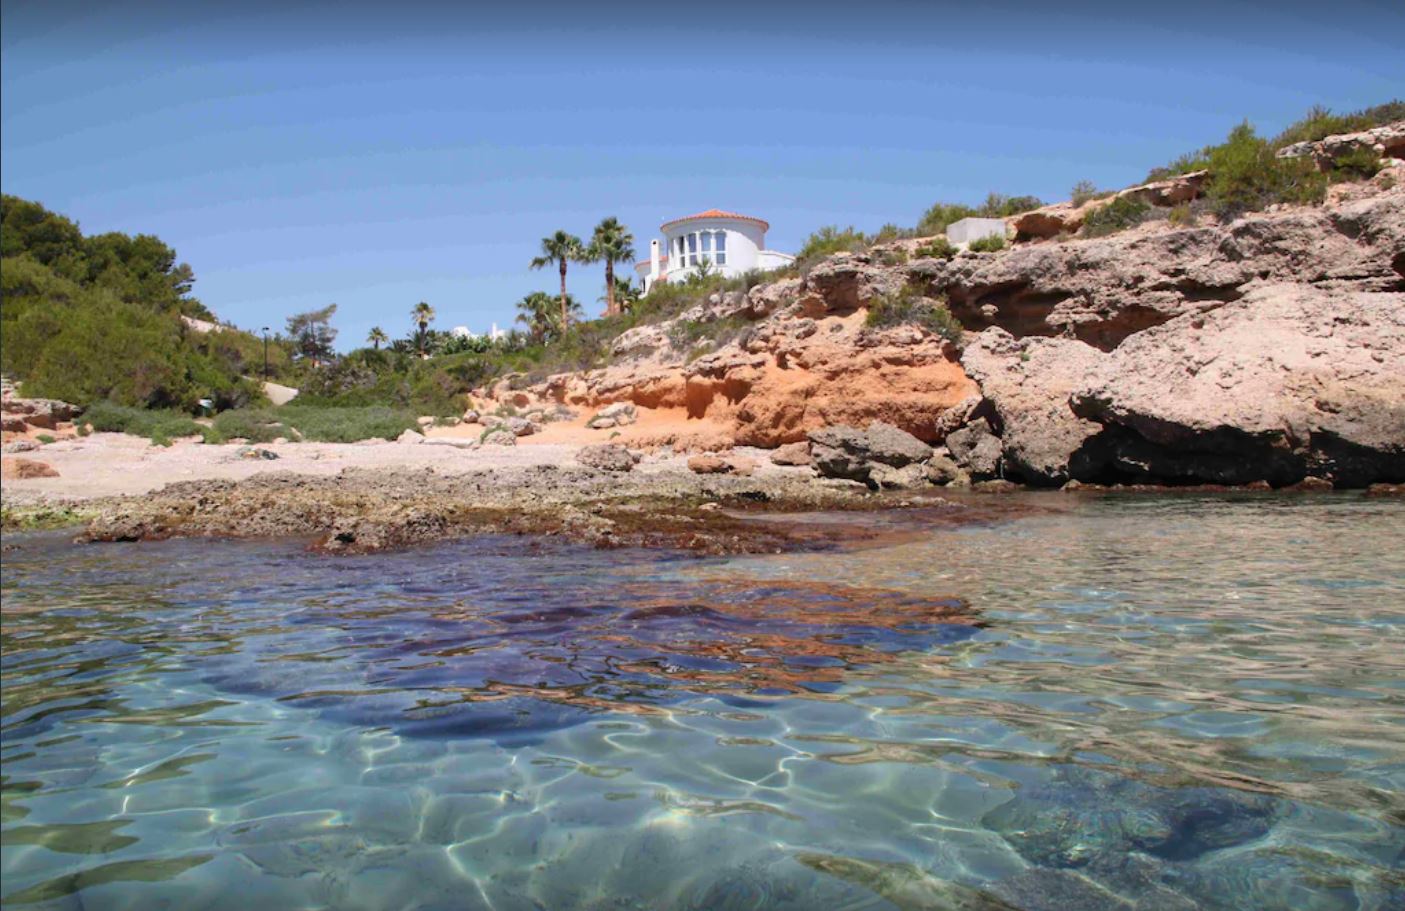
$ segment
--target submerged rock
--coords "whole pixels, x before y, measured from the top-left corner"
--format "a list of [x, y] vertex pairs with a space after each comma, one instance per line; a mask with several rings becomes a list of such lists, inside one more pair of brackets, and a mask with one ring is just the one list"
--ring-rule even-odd
[[1013, 799], [982, 816], [982, 824], [997, 832], [1029, 862], [1050, 868], [1076, 868], [1104, 864], [1135, 851], [1169, 861], [1185, 861], [1264, 837], [1281, 811], [1278, 801], [1262, 795], [1222, 788], [1198, 787], [1166, 788], [1112, 774], [1070, 767], [1059, 771], [1050, 784], [1021, 788]]

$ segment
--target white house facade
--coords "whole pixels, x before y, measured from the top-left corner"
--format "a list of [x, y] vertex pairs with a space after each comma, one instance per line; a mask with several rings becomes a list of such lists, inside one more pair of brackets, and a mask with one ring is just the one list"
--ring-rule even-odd
[[645, 294], [659, 281], [680, 281], [696, 271], [704, 261], [710, 263], [713, 271], [729, 277], [753, 270], [771, 271], [794, 262], [794, 256], [765, 249], [765, 234], [770, 225], [763, 219], [713, 209], [667, 222], [660, 227], [663, 239], [650, 240], [650, 259], [636, 263], [635, 269], [642, 277]]

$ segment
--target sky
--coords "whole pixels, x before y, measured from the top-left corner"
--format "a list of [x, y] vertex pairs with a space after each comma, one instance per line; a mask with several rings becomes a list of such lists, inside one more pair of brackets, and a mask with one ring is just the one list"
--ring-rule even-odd
[[[769, 220], [768, 247], [792, 253], [819, 226], [913, 225], [935, 201], [978, 203], [990, 191], [1062, 200], [1079, 179], [1110, 188], [1139, 182], [1150, 168], [1217, 140], [1245, 117], [1271, 135], [1318, 103], [1344, 112], [1405, 96], [1405, 3], [1183, 2], [1140, 14], [1133, 3], [936, 2], [619, 4], [422, 2], [130, 3], [6, 0], [0, 8], [0, 187], [76, 219], [85, 232], [156, 233], [196, 271], [195, 294], [221, 318], [246, 328], [281, 327], [289, 314], [337, 303], [338, 347], [359, 346], [372, 325], [407, 334], [414, 303], [429, 301], [441, 327], [510, 325], [516, 301], [533, 290], [556, 290], [557, 274], [527, 268], [543, 237], [560, 228], [585, 237], [602, 217], [615, 215], [632, 230], [641, 258], [664, 220], [716, 207]], [[602, 267], [573, 266], [568, 287], [592, 314], [602, 309]]]

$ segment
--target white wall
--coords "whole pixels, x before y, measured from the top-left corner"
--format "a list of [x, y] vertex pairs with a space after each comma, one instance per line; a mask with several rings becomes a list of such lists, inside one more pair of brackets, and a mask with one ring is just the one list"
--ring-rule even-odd
[[953, 223], [946, 228], [946, 236], [951, 243], [964, 246], [974, 240], [990, 236], [1006, 237], [1006, 224], [1005, 219], [968, 217]]
[[[694, 270], [692, 253], [686, 246], [688, 235], [698, 235], [699, 248], [696, 255], [699, 259], [707, 252], [712, 241], [710, 234], [717, 231], [725, 232], [725, 263], [715, 263], [716, 271], [728, 276], [736, 275], [760, 267], [760, 254], [764, 244], [764, 232], [761, 225], [748, 221], [721, 219], [700, 219], [686, 221], [670, 226], [664, 233], [663, 255], [668, 258], [668, 268], [665, 273], [672, 281], [681, 278]], [[680, 259], [678, 243], [681, 238], [685, 244], [683, 255]]]

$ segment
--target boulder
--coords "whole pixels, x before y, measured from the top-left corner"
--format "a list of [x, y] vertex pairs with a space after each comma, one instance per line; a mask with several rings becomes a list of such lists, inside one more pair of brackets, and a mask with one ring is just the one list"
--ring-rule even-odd
[[969, 482], [969, 475], [944, 451], [936, 451], [925, 465], [928, 477], [931, 482], [938, 485], [957, 484]]
[[637, 419], [637, 410], [634, 404], [627, 402], [617, 402], [600, 410], [592, 421], [607, 420], [614, 422], [609, 426], [622, 426], [635, 423]]
[[1264, 479], [1278, 487], [1314, 476], [1344, 488], [1405, 481], [1405, 292], [1334, 291], [1297, 283], [1260, 285], [1236, 302], [1203, 314], [1188, 314], [1130, 338], [1104, 359], [1072, 395], [1073, 411], [1106, 426], [1099, 439], [1106, 471], [1140, 482], [1243, 484]]
[[502, 426], [516, 436], [525, 436], [534, 434], [540, 431], [541, 425], [522, 417], [514, 417], [506, 418]]
[[481, 414], [475, 409], [470, 408], [463, 413], [462, 420], [466, 423], [480, 423]]
[[875, 486], [881, 485], [881, 479], [891, 480], [895, 477], [891, 472], [879, 471], [880, 479], [873, 476], [875, 467], [881, 466], [891, 469], [901, 469], [914, 464], [925, 462], [933, 453], [931, 447], [901, 429], [882, 422], [873, 422], [866, 431], [844, 425], [810, 432], [810, 457], [822, 477], [847, 479]]
[[3, 459], [0, 463], [0, 472], [5, 479], [16, 480], [47, 478], [55, 478], [60, 476], [56, 470], [46, 463], [35, 460], [15, 457]]
[[690, 457], [687, 462], [687, 466], [692, 472], [700, 474], [714, 474], [729, 473], [733, 470], [731, 464], [716, 454], [707, 453]]
[[240, 458], [254, 460], [276, 460], [279, 458], [278, 454], [270, 450], [259, 447], [250, 447], [246, 446], [239, 449], [236, 454]]
[[770, 457], [773, 464], [785, 466], [804, 466], [812, 464], [808, 444], [803, 442], [796, 442], [781, 445], [773, 451]]
[[946, 446], [955, 462], [976, 478], [992, 478], [999, 473], [1003, 448], [1000, 439], [994, 435], [988, 421], [981, 418], [946, 436]]
[[36, 442], [28, 440], [19, 440], [14, 442], [6, 444], [2, 447], [3, 451], [7, 453], [13, 453], [33, 451], [40, 449], [40, 444]]
[[603, 471], [616, 472], [626, 472], [633, 469], [635, 461], [628, 449], [622, 445], [610, 443], [583, 446], [576, 454], [575, 459], [583, 465]]
[[[994, 408], [1002, 428], [1004, 468], [1026, 482], [1058, 486], [1070, 478], [1070, 460], [1076, 461], [1083, 446], [1102, 429], [1100, 424], [1073, 414], [1068, 398], [1108, 355], [1077, 339], [1034, 337], [1019, 339], [994, 326], [971, 338], [962, 354], [962, 364]], [[984, 454], [976, 474], [994, 474]], [[972, 450], [965, 437], [952, 447], [952, 452]]]
[[516, 446], [517, 435], [504, 426], [494, 426], [485, 431], [479, 441], [484, 445], [507, 446]]
[[926, 464], [914, 463], [900, 468], [896, 468], [883, 464], [875, 464], [870, 467], [869, 482], [881, 489], [905, 489], [931, 485], [932, 481]]
[[421, 433], [411, 429], [405, 429], [397, 438], [397, 443], [412, 444], [419, 444], [425, 442], [425, 436]]

